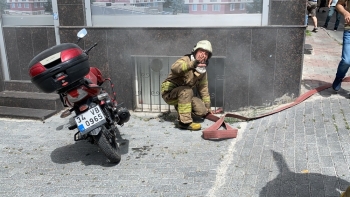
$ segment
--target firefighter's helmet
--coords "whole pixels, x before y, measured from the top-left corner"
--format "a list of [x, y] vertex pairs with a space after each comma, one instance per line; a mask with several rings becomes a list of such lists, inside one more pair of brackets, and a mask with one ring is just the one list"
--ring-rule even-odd
[[194, 47], [192, 51], [192, 54], [195, 55], [196, 51], [200, 48], [205, 50], [209, 52], [208, 59], [210, 59], [212, 55], [212, 47], [211, 43], [207, 40], [202, 40], [198, 42]]

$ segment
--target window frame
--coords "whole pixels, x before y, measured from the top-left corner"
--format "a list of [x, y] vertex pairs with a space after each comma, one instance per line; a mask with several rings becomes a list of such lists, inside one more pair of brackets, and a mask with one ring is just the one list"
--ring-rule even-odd
[[192, 4], [191, 8], [192, 6], [192, 11], [198, 11], [198, 7], [197, 4]]
[[[221, 10], [221, 4], [212, 4], [212, 11], [215, 12], [220, 12]], [[217, 11], [216, 9], [217, 6]]]
[[[208, 11], [208, 5], [206, 4], [202, 4], [202, 9], [201, 7], [202, 11]], [[205, 9], [204, 10], [204, 8], [205, 8]]]
[[233, 4], [230, 4], [230, 11], [234, 11], [235, 9], [235, 4], [231, 3]]
[[245, 9], [246, 5], [245, 7], [246, 3], [240, 3], [240, 10], [245, 10]]

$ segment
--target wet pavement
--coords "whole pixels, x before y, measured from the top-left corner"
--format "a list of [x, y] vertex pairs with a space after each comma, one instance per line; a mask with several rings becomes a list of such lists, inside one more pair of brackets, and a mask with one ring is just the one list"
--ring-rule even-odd
[[[204, 140], [201, 136], [201, 131], [186, 131], [175, 128], [172, 115], [158, 117], [154, 114], [133, 113], [131, 120], [119, 129], [123, 139], [121, 149], [123, 153], [121, 164], [111, 166], [97, 147], [85, 141], [73, 142], [74, 131], [67, 130], [69, 118], [63, 119], [56, 115], [42, 122], [30, 120], [0, 119], [2, 137], [0, 139], [0, 196], [172, 196], [273, 197], [300, 196], [304, 197], [315, 196], [338, 197], [341, 191], [350, 185], [350, 128], [349, 85], [344, 83], [343, 88], [337, 95], [330, 88], [314, 95], [299, 105], [270, 116], [249, 122], [229, 122], [232, 126], [239, 129], [237, 138], [217, 141]], [[313, 88], [332, 82], [341, 53], [341, 44], [326, 30], [320, 29], [318, 33], [311, 33], [311, 36], [306, 36], [305, 43], [312, 44], [313, 52], [304, 56], [304, 63], [301, 92], [304, 93]], [[202, 125], [205, 129], [213, 123], [206, 119]]]

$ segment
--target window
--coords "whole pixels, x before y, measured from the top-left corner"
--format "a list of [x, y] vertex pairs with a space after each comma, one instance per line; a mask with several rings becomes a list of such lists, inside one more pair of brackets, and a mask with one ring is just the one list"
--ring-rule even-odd
[[193, 4], [192, 7], [192, 11], [197, 11], [197, 4]]
[[245, 3], [240, 3], [240, 10], [245, 10]]
[[[52, 6], [51, 0], [14, 0], [10, 0], [12, 1], [7, 0], [8, 7], [5, 13], [2, 14], [2, 25], [5, 26], [11, 26], [9, 27], [16, 26], [54, 26], [54, 20], [52, 15], [46, 14], [44, 6], [49, 1], [48, 6]], [[48, 7], [48, 13], [53, 9]], [[37, 9], [41, 6], [40, 10]]]
[[[263, 14], [260, 11], [263, 5], [263, 2], [269, 2], [269, 0], [248, 0], [244, 1], [238, 0], [153, 0], [149, 0], [146, 2], [158, 2], [158, 6], [154, 6], [148, 8], [144, 0], [124, 0], [130, 2], [130, 4], [107, 6], [103, 5], [102, 0], [91, 0], [91, 23], [95, 27], [194, 27], [221, 26], [261, 26]], [[240, 9], [240, 3], [247, 3], [251, 4], [250, 9], [244, 5], [244, 10], [235, 13], [235, 11]], [[215, 23], [208, 23], [208, 21], [215, 19]], [[125, 1], [118, 0], [118, 2], [123, 2]], [[267, 17], [266, 13], [263, 17]], [[275, 0], [278, 1], [285, 1], [283, 0]], [[230, 6], [233, 11], [230, 11]], [[230, 22], [235, 20], [235, 23]]]
[[216, 11], [220, 11], [220, 4], [214, 4], [213, 7], [213, 9], [211, 10]]
[[234, 11], [235, 9], [235, 4], [230, 4], [230, 11]]

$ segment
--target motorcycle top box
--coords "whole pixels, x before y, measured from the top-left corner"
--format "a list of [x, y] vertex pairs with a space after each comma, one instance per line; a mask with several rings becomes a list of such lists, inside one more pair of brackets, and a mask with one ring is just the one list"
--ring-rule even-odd
[[29, 64], [29, 74], [31, 77], [31, 81], [41, 90], [46, 93], [50, 93], [68, 87], [73, 83], [83, 78], [88, 74], [90, 69], [88, 61], [88, 56], [78, 45], [71, 43], [64, 43], [47, 49], [34, 57]]

